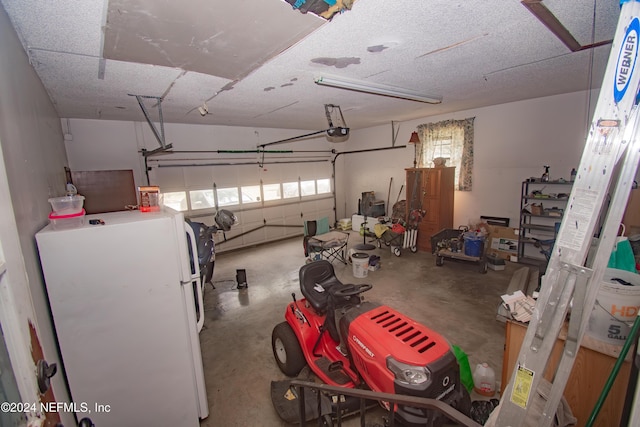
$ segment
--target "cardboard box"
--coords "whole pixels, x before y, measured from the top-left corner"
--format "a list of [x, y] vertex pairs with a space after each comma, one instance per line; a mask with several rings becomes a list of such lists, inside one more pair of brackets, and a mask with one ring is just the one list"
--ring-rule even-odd
[[508, 260], [512, 255], [517, 255], [518, 241], [518, 230], [510, 227], [494, 226], [489, 226], [489, 232], [488, 241], [490, 242], [487, 249], [487, 255], [491, 256], [493, 255], [501, 259]]

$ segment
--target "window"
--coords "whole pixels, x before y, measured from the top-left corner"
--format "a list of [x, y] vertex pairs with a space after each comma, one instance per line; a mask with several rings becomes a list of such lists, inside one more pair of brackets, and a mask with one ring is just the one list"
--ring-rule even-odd
[[196, 210], [215, 207], [215, 204], [213, 190], [208, 189], [206, 190], [197, 190], [189, 191], [189, 195], [191, 204], [191, 210]]
[[302, 196], [306, 196], [315, 195], [316, 193], [316, 184], [315, 180], [312, 180], [308, 181], [303, 181], [300, 183], [301, 193]]
[[330, 179], [321, 179], [317, 180], [317, 194], [324, 194], [329, 193], [331, 192], [331, 188]]
[[442, 158], [450, 161], [453, 155], [452, 144], [452, 138], [446, 137], [434, 142], [433, 147], [433, 157], [431, 158], [432, 162], [434, 158]]
[[187, 211], [187, 201], [186, 192], [182, 191], [183, 192], [171, 192], [163, 193], [163, 204], [175, 210], [180, 211]]
[[235, 205], [239, 204], [239, 192], [237, 187], [231, 188], [217, 188], [218, 204], [220, 206], [226, 206]]
[[242, 204], [259, 202], [261, 200], [261, 196], [260, 185], [256, 185], [254, 186], [245, 186], [241, 187], [242, 200]]
[[299, 197], [299, 186], [297, 181], [295, 182], [282, 183], [283, 191], [283, 198], [292, 198]]
[[279, 200], [282, 198], [281, 195], [281, 189], [280, 184], [264, 184], [263, 186], [264, 200], [266, 201], [275, 200]]
[[471, 191], [472, 185], [474, 118], [468, 118], [463, 120], [450, 120], [420, 125], [417, 130], [420, 135], [420, 142], [417, 155], [418, 167], [434, 167], [434, 159], [441, 158], [446, 159], [446, 166], [456, 166], [455, 189], [465, 191]]
[[197, 189], [186, 191], [171, 192], [163, 193], [163, 204], [178, 211], [196, 211], [206, 209], [213, 209], [230, 206], [249, 205], [265, 201], [274, 201], [327, 194], [331, 194], [331, 178], [323, 178], [317, 180], [297, 181], [282, 183], [263, 184], [249, 186], [220, 188], [214, 189]]

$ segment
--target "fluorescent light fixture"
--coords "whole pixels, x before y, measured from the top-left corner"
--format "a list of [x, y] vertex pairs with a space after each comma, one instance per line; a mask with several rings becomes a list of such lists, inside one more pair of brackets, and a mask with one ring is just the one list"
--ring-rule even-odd
[[431, 96], [412, 91], [391, 86], [377, 84], [347, 79], [320, 76], [315, 78], [314, 81], [316, 84], [333, 87], [357, 91], [365, 93], [380, 95], [433, 104], [438, 104], [442, 102], [442, 97]]

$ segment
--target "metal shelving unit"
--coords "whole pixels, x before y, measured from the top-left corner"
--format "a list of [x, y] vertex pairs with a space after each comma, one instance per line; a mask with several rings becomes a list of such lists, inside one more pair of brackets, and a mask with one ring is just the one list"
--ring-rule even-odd
[[545, 253], [550, 253], [553, 245], [553, 241], [558, 231], [571, 190], [573, 182], [561, 180], [553, 181], [543, 181], [539, 179], [529, 179], [522, 182], [519, 229], [520, 229], [518, 245], [518, 261], [522, 263], [536, 265], [544, 268], [548, 262]]

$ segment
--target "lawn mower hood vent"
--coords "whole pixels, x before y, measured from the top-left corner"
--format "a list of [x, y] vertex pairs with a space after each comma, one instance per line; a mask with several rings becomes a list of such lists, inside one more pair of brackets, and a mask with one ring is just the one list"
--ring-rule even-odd
[[425, 366], [447, 353], [450, 349], [448, 342], [442, 336], [387, 306], [380, 306], [364, 315], [370, 323], [370, 330], [374, 330], [381, 345], [389, 349], [393, 349], [394, 357], [399, 360], [417, 365]]

